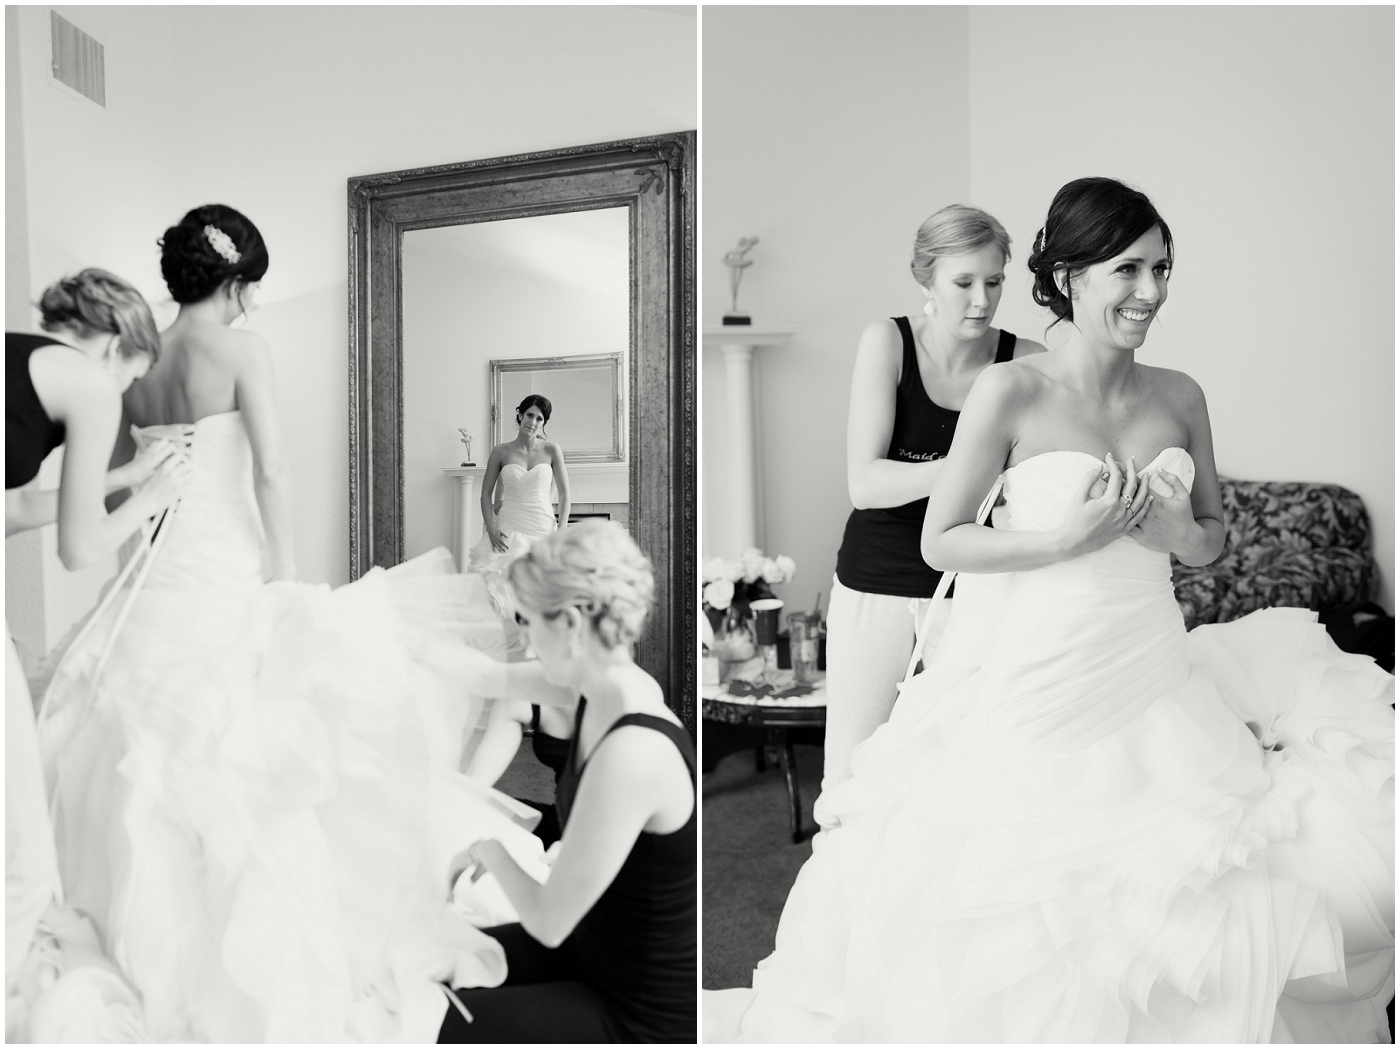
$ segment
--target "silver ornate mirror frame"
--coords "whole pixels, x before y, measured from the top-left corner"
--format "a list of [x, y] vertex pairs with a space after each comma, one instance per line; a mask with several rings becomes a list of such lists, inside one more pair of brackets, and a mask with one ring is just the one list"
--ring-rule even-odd
[[696, 681], [696, 391], [697, 353], [695, 295], [696, 132], [687, 132], [352, 178], [348, 180], [349, 245], [350, 577], [355, 579], [375, 565], [392, 566], [404, 559], [401, 246], [404, 233], [416, 229], [614, 207], [629, 208], [631, 314], [628, 436], [631, 533], [651, 561], [655, 572], [655, 606], [636, 648], [637, 662], [664, 686], [668, 702], [694, 734]]
[[564, 448], [565, 462], [590, 463], [621, 462], [625, 457], [623, 442], [622, 353], [610, 353], [537, 358], [520, 358], [489, 361], [492, 425], [491, 448], [513, 438], [510, 427], [514, 420], [514, 404], [507, 403], [503, 391], [504, 373], [611, 367], [611, 446], [595, 448]]

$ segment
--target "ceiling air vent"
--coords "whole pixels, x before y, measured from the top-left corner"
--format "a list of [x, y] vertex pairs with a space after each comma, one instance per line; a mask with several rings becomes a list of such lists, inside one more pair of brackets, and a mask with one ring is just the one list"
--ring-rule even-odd
[[105, 108], [105, 70], [103, 45], [51, 10], [51, 73], [55, 80]]

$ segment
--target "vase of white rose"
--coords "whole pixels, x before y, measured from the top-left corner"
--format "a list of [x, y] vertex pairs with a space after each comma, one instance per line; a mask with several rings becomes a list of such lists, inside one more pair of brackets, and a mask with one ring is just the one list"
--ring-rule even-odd
[[786, 555], [769, 558], [758, 548], [749, 548], [739, 559], [709, 558], [702, 564], [703, 609], [712, 627], [715, 639], [713, 650], [723, 663], [736, 664], [755, 658], [756, 650], [751, 602], [775, 596], [772, 587], [792, 580], [796, 564]]

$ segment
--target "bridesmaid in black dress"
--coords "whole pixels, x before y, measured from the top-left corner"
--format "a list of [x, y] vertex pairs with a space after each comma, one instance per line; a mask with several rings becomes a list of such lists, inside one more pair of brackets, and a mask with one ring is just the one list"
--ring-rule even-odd
[[[169, 460], [170, 446], [159, 446], [122, 467], [108, 471], [121, 417], [121, 392], [147, 370], [159, 351], [159, 341], [149, 308], [137, 290], [111, 273], [90, 268], [48, 287], [39, 304], [45, 335], [6, 333], [6, 536], [56, 522], [58, 554], [66, 569], [77, 570], [115, 551], [139, 526], [174, 500], [185, 468]], [[6, 991], [9, 1000], [40, 919], [58, 888], [58, 873], [28, 684], [7, 628], [6, 681]], [[43, 490], [29, 487], [50, 451], [65, 446], [59, 489]], [[106, 494], [135, 487], [133, 496], [109, 515], [103, 505]]]
[[489, 872], [497, 879], [521, 917], [520, 924], [487, 930], [505, 946], [509, 974], [501, 987], [454, 992], [471, 1020], [449, 1007], [439, 1042], [696, 1042], [696, 803], [694, 750], [689, 736], [666, 706], [659, 685], [632, 661], [630, 650], [652, 601], [651, 566], [622, 527], [590, 519], [540, 540], [509, 569], [520, 622], [537, 662], [505, 664], [466, 650], [471, 690], [503, 700], [577, 707], [569, 752], [558, 782], [557, 805], [563, 835], [550, 877], [542, 886], [527, 876], [495, 841], [478, 842], [454, 861], [451, 877]]

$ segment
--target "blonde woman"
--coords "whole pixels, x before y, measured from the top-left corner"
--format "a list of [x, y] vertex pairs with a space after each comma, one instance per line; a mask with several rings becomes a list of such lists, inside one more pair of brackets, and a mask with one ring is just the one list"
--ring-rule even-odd
[[[915, 641], [918, 622], [942, 575], [927, 565], [920, 552], [920, 535], [929, 493], [949, 451], [961, 408], [975, 380], [990, 365], [1044, 351], [1044, 347], [992, 326], [1005, 281], [1004, 268], [1010, 257], [1010, 238], [995, 217], [972, 207], [951, 204], [932, 215], [918, 230], [910, 268], [925, 297], [923, 316], [892, 318], [871, 323], [860, 338], [852, 381], [847, 434], [848, 489], [853, 506], [840, 548], [828, 617], [827, 678], [828, 699], [823, 790], [850, 777], [850, 752], [888, 718]], [[926, 652], [937, 646], [937, 632], [928, 638]]]
[[590, 519], [536, 542], [509, 570], [519, 623], [536, 661], [506, 665], [469, 651], [463, 655], [477, 666], [473, 690], [505, 700], [576, 708], [571, 745], [558, 785], [557, 802], [563, 836], [547, 882], [531, 879], [499, 842], [484, 839], [453, 861], [452, 882], [464, 871], [492, 873], [520, 915], [520, 923], [488, 930], [505, 948], [509, 973], [500, 988], [457, 992], [471, 1021], [455, 1010], [448, 1013], [439, 1042], [695, 1042], [696, 798], [692, 741], [666, 705], [659, 684], [632, 661], [631, 649], [652, 601], [653, 579], [650, 564], [620, 525]]
[[[149, 309], [139, 292], [119, 277], [99, 269], [86, 269], [47, 288], [40, 301], [41, 325], [48, 335], [7, 333], [6, 536], [56, 523], [58, 553], [65, 567], [75, 571], [114, 551], [146, 520], [163, 509], [176, 495], [185, 467], [169, 460], [170, 445], [160, 445], [124, 467], [108, 470], [121, 418], [121, 392], [146, 372], [159, 353], [159, 341]], [[58, 882], [52, 830], [48, 819], [29, 691], [13, 642], [7, 635], [6, 841], [6, 982], [8, 991]], [[61, 445], [65, 449], [59, 488], [50, 491], [30, 487], [48, 453]], [[109, 515], [103, 505], [106, 494], [135, 487], [134, 495]]]

